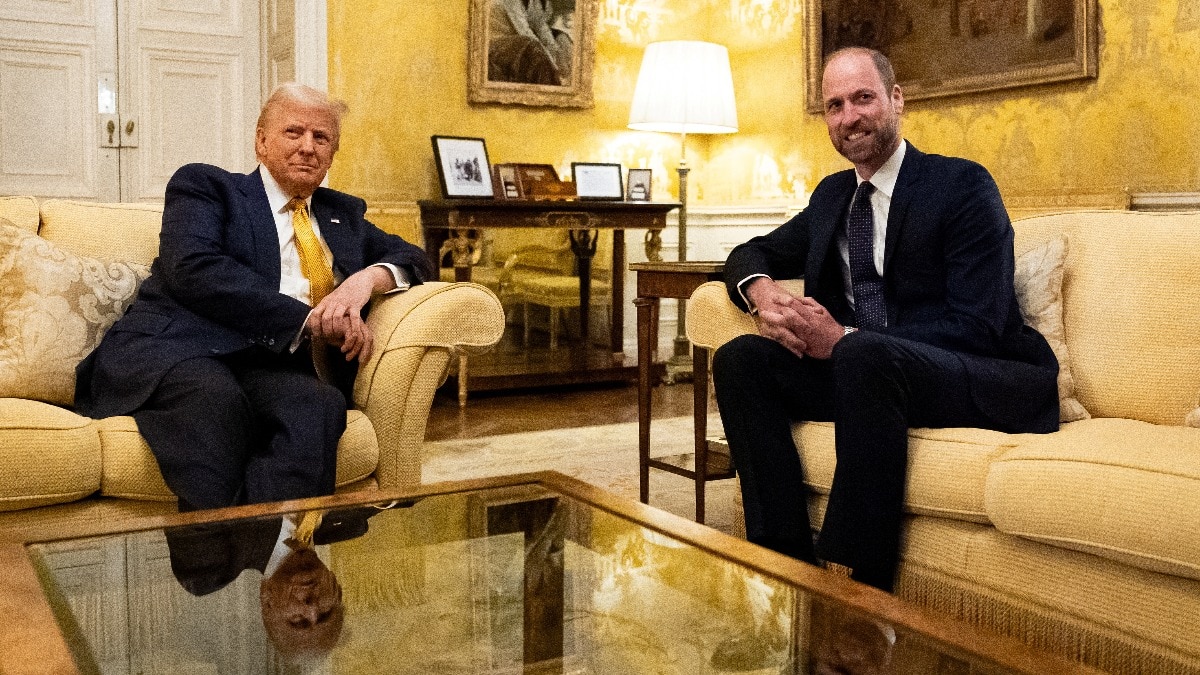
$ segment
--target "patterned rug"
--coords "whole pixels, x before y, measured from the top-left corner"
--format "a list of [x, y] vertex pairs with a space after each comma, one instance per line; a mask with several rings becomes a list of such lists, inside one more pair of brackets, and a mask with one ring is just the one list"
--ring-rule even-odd
[[[635, 501], [638, 497], [638, 427], [636, 422], [597, 426], [500, 435], [471, 439], [432, 441], [424, 443], [423, 482], [430, 482], [545, 470], [556, 470]], [[695, 517], [694, 483], [689, 479], [652, 468], [650, 484], [650, 505], [690, 519]], [[733, 479], [708, 482], [706, 493], [706, 524], [729, 534], [743, 536], [742, 514]], [[692, 417], [655, 419], [651, 427], [651, 455], [658, 456], [684, 453], [692, 451]], [[709, 417], [709, 436], [720, 434], [720, 418], [715, 414]]]

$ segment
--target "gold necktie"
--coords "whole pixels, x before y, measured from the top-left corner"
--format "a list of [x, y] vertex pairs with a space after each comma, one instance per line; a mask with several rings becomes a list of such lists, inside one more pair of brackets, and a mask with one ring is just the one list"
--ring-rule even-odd
[[[331, 266], [325, 257], [322, 247], [313, 229], [306, 202], [303, 198], [296, 197], [289, 204], [294, 213], [292, 218], [296, 248], [300, 259], [301, 271], [310, 283], [310, 296], [311, 306], [315, 306], [334, 289], [334, 280]], [[318, 376], [323, 381], [331, 383], [325, 341], [313, 338], [311, 345], [314, 368]]]
[[290, 202], [293, 212], [293, 220], [294, 236], [302, 273], [310, 283], [310, 295], [311, 305], [315, 306], [334, 289], [334, 280], [331, 266], [326, 259], [320, 243], [313, 229], [305, 199], [295, 198]]

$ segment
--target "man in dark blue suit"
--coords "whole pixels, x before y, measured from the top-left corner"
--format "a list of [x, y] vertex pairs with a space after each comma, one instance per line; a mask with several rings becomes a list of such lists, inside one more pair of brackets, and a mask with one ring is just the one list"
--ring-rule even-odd
[[283, 85], [267, 99], [257, 125], [255, 147], [260, 167], [248, 175], [230, 173], [214, 166], [194, 164], [178, 169], [166, 189], [159, 254], [134, 303], [77, 371], [76, 409], [94, 418], [132, 414], [156, 458], [168, 486], [178, 495], [181, 511], [330, 494], [334, 488], [337, 444], [346, 425], [346, 410], [358, 363], [370, 357], [374, 338], [363, 318], [372, 296], [402, 290], [430, 278], [432, 270], [423, 250], [377, 228], [364, 218], [366, 206], [361, 199], [320, 186], [337, 151], [345, 105], [308, 86]]
[[[1042, 335], [1024, 325], [1014, 294], [1013, 231], [996, 185], [984, 167], [966, 160], [922, 153], [900, 137], [900, 120], [904, 99], [887, 58], [871, 49], [851, 48], [830, 55], [822, 82], [825, 119], [833, 146], [855, 166], [821, 181], [803, 212], [776, 230], [733, 249], [724, 271], [731, 300], [760, 318], [760, 334], [742, 336], [721, 347], [714, 356], [713, 375], [724, 428], [741, 481], [748, 539], [770, 548], [838, 571], [885, 590], [891, 590], [898, 559], [909, 427], [980, 427], [1014, 433], [1054, 431], [1058, 428], [1057, 361]], [[802, 466], [790, 434], [791, 421], [834, 421], [837, 464], [819, 540], [814, 548], [806, 506]], [[806, 297], [794, 298], [774, 280], [804, 276]]]

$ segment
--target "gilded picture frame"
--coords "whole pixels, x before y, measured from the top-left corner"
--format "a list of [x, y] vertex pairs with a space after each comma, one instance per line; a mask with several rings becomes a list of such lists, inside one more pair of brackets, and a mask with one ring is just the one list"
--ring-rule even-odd
[[496, 103], [535, 106], [587, 108], [593, 106], [593, 71], [598, 0], [471, 0], [468, 33], [468, 101], [472, 103]]
[[808, 76], [807, 107], [809, 112], [822, 112], [821, 79], [825, 58], [840, 47], [865, 46], [878, 49], [891, 59], [906, 100], [918, 100], [1097, 77], [1098, 52], [1098, 12], [1095, 0], [932, 0], [920, 2], [900, 0], [810, 0], [806, 19]]

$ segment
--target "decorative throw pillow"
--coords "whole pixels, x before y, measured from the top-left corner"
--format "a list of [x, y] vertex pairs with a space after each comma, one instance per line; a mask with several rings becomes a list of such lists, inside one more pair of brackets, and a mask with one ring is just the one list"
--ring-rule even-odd
[[1026, 252], [1016, 259], [1014, 280], [1017, 298], [1025, 323], [1035, 329], [1044, 336], [1053, 350], [1059, 362], [1058, 386], [1060, 405], [1060, 421], [1067, 422], [1088, 419], [1092, 417], [1074, 396], [1074, 385], [1066, 343], [1063, 319], [1063, 297], [1062, 293], [1063, 271], [1067, 250], [1067, 240], [1065, 236], [1061, 236]]
[[133, 299], [140, 284], [150, 274], [147, 266], [137, 263], [103, 261], [71, 254], [36, 235], [0, 218], [0, 397], [34, 399], [67, 406], [73, 403], [76, 365], [98, 345], [105, 332], [123, 313]]

